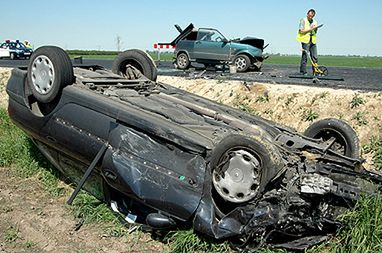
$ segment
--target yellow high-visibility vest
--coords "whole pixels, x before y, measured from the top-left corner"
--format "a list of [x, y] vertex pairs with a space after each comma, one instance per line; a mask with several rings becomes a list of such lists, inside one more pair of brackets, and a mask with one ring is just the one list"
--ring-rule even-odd
[[[304, 34], [299, 31], [301, 30], [298, 30], [297, 38], [297, 41], [305, 43], [309, 43], [310, 39], [310, 32], [308, 32]], [[310, 29], [310, 24], [307, 17], [305, 17], [304, 20], [304, 26], [305, 24], [304, 30]], [[314, 29], [312, 32], [312, 43], [315, 44], [316, 44], [316, 40], [317, 40], [316, 36], [316, 32]], [[317, 25], [317, 22], [313, 19], [312, 25]]]

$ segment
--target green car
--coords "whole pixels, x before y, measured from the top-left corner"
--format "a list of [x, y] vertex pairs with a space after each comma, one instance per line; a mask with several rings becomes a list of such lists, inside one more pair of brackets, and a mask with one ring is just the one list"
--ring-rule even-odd
[[170, 43], [175, 47], [174, 55], [175, 54], [177, 68], [183, 70], [189, 68], [191, 62], [203, 63], [206, 67], [221, 64], [235, 64], [237, 72], [244, 72], [250, 69], [260, 70], [262, 65], [263, 60], [268, 57], [262, 53], [266, 46], [264, 46], [264, 40], [252, 37], [246, 37], [243, 39], [228, 40], [218, 30], [210, 28], [203, 28], [195, 29], [192, 23], [188, 27], [183, 30], [177, 25], [175, 26], [181, 34]]

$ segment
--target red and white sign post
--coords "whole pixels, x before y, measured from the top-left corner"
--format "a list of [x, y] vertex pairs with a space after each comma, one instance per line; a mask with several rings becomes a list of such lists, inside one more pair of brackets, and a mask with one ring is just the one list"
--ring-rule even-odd
[[175, 45], [172, 45], [168, 43], [156, 43], [153, 45], [154, 49], [158, 49], [158, 62], [160, 59], [160, 49], [174, 49], [175, 47]]

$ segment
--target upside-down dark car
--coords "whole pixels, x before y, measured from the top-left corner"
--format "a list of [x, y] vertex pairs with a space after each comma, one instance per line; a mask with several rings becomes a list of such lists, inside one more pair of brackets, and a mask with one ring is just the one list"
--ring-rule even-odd
[[[145, 223], [155, 229], [172, 229], [178, 226], [189, 227], [209, 237], [229, 240], [239, 247], [251, 247], [260, 243], [265, 243], [292, 249], [302, 249], [320, 242], [340, 224], [336, 218], [346, 208], [350, 208], [363, 192], [370, 193], [377, 191], [381, 178], [380, 174], [363, 169], [358, 139], [353, 129], [343, 121], [335, 119], [325, 119], [315, 122], [302, 135], [292, 129], [223, 105], [152, 80], [156, 71], [154, 63], [146, 53], [138, 50], [127, 50], [120, 55], [114, 73], [99, 66], [73, 66], [67, 54], [62, 49], [51, 46], [44, 46], [35, 51], [27, 68], [15, 68], [7, 86], [9, 97], [9, 114], [13, 121], [30, 136], [44, 155], [65, 175], [84, 188], [97, 197], [109, 203], [113, 202], [118, 210], [126, 215], [133, 214], [137, 222]], [[149, 73], [150, 79], [140, 73]]]

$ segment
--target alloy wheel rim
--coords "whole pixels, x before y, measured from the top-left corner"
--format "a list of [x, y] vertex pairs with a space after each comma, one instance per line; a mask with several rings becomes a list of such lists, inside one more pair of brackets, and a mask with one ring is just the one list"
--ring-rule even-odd
[[187, 63], [186, 56], [182, 55], [181, 54], [178, 58], [178, 65], [181, 67], [185, 67]]
[[237, 70], [242, 70], [244, 69], [246, 65], [246, 60], [242, 57], [240, 57], [236, 59], [235, 63]]
[[50, 92], [51, 88], [52, 89], [55, 77], [55, 73], [54, 69], [53, 64], [47, 56], [41, 55], [34, 59], [34, 60], [32, 64], [31, 77], [33, 86], [36, 91], [40, 94], [44, 95]]

